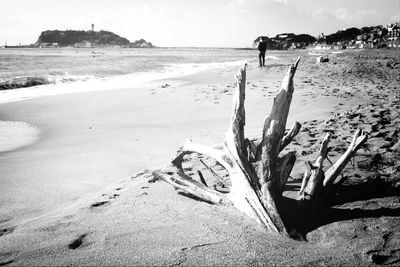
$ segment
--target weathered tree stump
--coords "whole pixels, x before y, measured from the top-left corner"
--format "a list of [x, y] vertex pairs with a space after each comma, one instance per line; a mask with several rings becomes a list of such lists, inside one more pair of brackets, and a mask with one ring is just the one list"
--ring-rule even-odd
[[[271, 112], [265, 120], [261, 138], [259, 144], [244, 137], [245, 115], [244, 101], [245, 97], [246, 73], [246, 65], [241, 69], [236, 77], [236, 89], [233, 100], [233, 110], [230, 124], [225, 136], [223, 148], [217, 149], [194, 143], [190, 140], [186, 141], [178, 155], [171, 163], [176, 172], [170, 175], [161, 171], [154, 171], [153, 175], [173, 185], [177, 190], [214, 204], [221, 205], [232, 205], [266, 227], [268, 231], [275, 232], [294, 238], [302, 238], [284, 219], [282, 215], [282, 193], [289, 176], [296, 160], [295, 151], [291, 151], [285, 154], [281, 152], [293, 139], [298, 133], [301, 127], [301, 123], [295, 122], [291, 129], [285, 134], [285, 128], [294, 89], [293, 80], [300, 58], [290, 67], [274, 100]], [[366, 142], [367, 137], [362, 131], [358, 130], [353, 137], [353, 141], [343, 156], [326, 171], [323, 170], [323, 164], [327, 154], [330, 135], [326, 136], [322, 142], [318, 156], [314, 163], [308, 162], [301, 188], [298, 201], [310, 202], [318, 201], [327, 196], [333, 185], [344, 181], [337, 177], [362, 144]], [[184, 172], [182, 165], [183, 157], [191, 153], [198, 153], [212, 158], [225, 168], [229, 175], [232, 184], [229, 193], [222, 193], [210, 188], [204, 183], [199, 182], [193, 179]]]

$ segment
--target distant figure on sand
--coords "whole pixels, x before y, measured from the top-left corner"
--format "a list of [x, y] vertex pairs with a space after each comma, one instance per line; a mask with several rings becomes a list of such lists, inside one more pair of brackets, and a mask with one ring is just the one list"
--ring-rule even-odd
[[259, 56], [259, 66], [265, 66], [265, 54], [267, 47], [267, 41], [265, 37], [261, 37], [258, 44]]

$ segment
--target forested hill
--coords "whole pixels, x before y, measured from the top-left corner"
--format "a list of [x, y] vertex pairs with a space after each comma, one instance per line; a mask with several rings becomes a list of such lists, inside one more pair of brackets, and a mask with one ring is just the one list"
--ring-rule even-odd
[[[100, 31], [90, 31], [68, 30], [65, 31], [53, 30], [42, 31], [36, 43], [39, 46], [43, 44], [56, 44], [61, 47], [70, 46], [76, 46], [80, 47], [84, 46], [89, 47], [121, 46], [122, 47], [136, 47], [135, 44], [137, 42], [132, 43], [127, 39], [116, 34], [112, 32], [102, 30]], [[153, 47], [152, 44], [141, 39], [140, 47]]]

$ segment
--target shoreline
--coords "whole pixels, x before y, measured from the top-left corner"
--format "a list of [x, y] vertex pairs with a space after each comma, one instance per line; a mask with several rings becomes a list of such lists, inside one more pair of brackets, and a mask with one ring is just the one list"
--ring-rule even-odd
[[[233, 208], [214, 206], [178, 195], [167, 183], [155, 181], [148, 170], [164, 167], [187, 137], [204, 145], [215, 146], [220, 144], [229, 121], [236, 68], [232, 68], [209, 70], [183, 77], [157, 81], [156, 85], [136, 91], [125, 89], [43, 97], [0, 105], [0, 114], [11, 121], [23, 118], [41, 129], [43, 138], [29, 146], [0, 155], [0, 163], [4, 176], [10, 178], [10, 183], [0, 187], [10, 189], [9, 196], [26, 196], [27, 192], [38, 189], [37, 183], [46, 184], [40, 190], [45, 194], [38, 196], [31, 194], [18, 205], [16, 199], [7, 200], [1, 196], [0, 225], [4, 235], [0, 237], [0, 263], [7, 262], [11, 265], [172, 265], [176, 264], [199, 265], [314, 265], [360, 265], [371, 264], [370, 252], [381, 244], [383, 236], [390, 232], [386, 248], [382, 248], [383, 253], [395, 248], [399, 230], [396, 221], [399, 208], [397, 195], [356, 201], [338, 206], [339, 210], [383, 213], [380, 217], [358, 217], [326, 223], [308, 234], [309, 242], [292, 241], [264, 231], [260, 226]], [[397, 73], [388, 67], [376, 74], [375, 55], [369, 55], [368, 62], [363, 58], [354, 64], [359, 55], [332, 55], [330, 64], [316, 64], [314, 55], [303, 58], [295, 77], [295, 89], [287, 129], [295, 119], [304, 125], [304, 130], [298, 137], [308, 145], [298, 147], [300, 160], [292, 173], [291, 188], [286, 190], [285, 195], [295, 194], [296, 182], [301, 174], [297, 168], [319, 147], [314, 134], [323, 134], [323, 129], [331, 127], [338, 131], [337, 146], [345, 146], [353, 122], [366, 126], [391, 119], [390, 128], [376, 131], [371, 141], [373, 154], [387, 144], [380, 139], [391, 135], [396, 118], [390, 109], [396, 107], [396, 96], [392, 95], [398, 88], [398, 80], [390, 78]], [[246, 136], [260, 136], [262, 125], [292, 57], [277, 61], [269, 61], [266, 68], [257, 68], [254, 59], [248, 66], [246, 102]], [[351, 182], [368, 180], [372, 170], [366, 165], [361, 177], [352, 176]], [[350, 173], [358, 174], [361, 168], [350, 167]], [[357, 114], [369, 114], [364, 125], [362, 116]], [[372, 151], [361, 155], [370, 159]], [[250, 243], [254, 253], [247, 251]], [[337, 125], [328, 124], [333, 119]], [[29, 216], [21, 219], [20, 214]], [[34, 203], [40, 203], [40, 210]]]
[[[32, 135], [29, 142], [23, 142], [14, 145], [16, 149], [0, 153], [0, 160], [4, 177], [2, 181], [2, 187], [8, 189], [2, 196], [0, 200], [4, 205], [0, 209], [0, 217], [13, 217], [17, 224], [19, 215], [24, 220], [43, 214], [44, 210], [56, 208], [67, 203], [73, 204], [78, 198], [86, 198], [121, 180], [126, 180], [134, 173], [150, 166], [160, 166], [170, 152], [166, 147], [158, 155], [164, 155], [161, 159], [146, 151], [150, 137], [157, 136], [159, 144], [153, 146], [155, 151], [163, 140], [153, 129], [166, 127], [171, 128], [162, 121], [162, 113], [169, 113], [169, 107], [165, 107], [165, 111], [156, 114], [161, 118], [156, 118], [151, 114], [151, 110], [162, 104], [165, 99], [162, 95], [155, 99], [155, 94], [162, 93], [173, 101], [171, 90], [180, 90], [185, 91], [183, 83], [177, 79], [169, 80], [161, 80], [157, 79], [143, 87], [123, 89], [98, 90], [87, 92], [81, 90], [74, 94], [58, 94], [51, 96], [42, 96], [15, 102], [4, 103], [0, 105], [1, 120], [14, 121], [22, 120], [40, 129], [41, 135], [40, 140]], [[67, 189], [61, 189], [50, 180], [56, 178], [62, 185], [71, 178], [82, 185], [69, 185]], [[47, 184], [44, 189], [39, 189], [39, 193], [30, 194], [29, 191], [36, 187], [34, 179], [38, 179], [38, 185]], [[133, 153], [142, 154], [143, 159], [134, 160], [132, 166], [126, 165]], [[121, 153], [111, 147], [120, 139], [121, 135], [126, 136], [121, 144], [117, 145], [118, 149], [126, 152]], [[129, 113], [120, 110], [116, 115], [111, 114], [121, 104]], [[23, 195], [12, 207], [8, 205], [10, 199], [15, 203], [15, 195]], [[98, 170], [101, 177], [99, 182], [94, 181], [96, 174], [90, 172]], [[105, 141], [106, 145], [101, 145], [103, 138], [109, 138], [108, 131], [112, 134], [111, 139]], [[27, 202], [31, 202], [30, 212], [24, 211]], [[15, 168], [15, 158], [21, 167]], [[98, 166], [104, 164], [103, 171], [99, 171]], [[81, 179], [85, 180], [89, 176], [88, 182], [79, 183]], [[25, 181], [25, 176], [30, 173], [31, 178]], [[137, 133], [136, 128], [145, 129]], [[140, 118], [140, 113], [148, 119]], [[14, 132], [18, 130], [9, 125]], [[87, 162], [87, 155], [92, 162]], [[95, 163], [96, 159], [103, 163]], [[179, 130], [170, 129], [175, 133]], [[183, 101], [181, 105], [188, 106]], [[179, 113], [176, 107], [174, 113]], [[126, 116], [130, 113], [132, 119]], [[44, 192], [48, 197], [42, 196]], [[39, 207], [39, 213], [35, 211]], [[147, 121], [142, 124], [141, 120]], [[148, 131], [152, 132], [149, 137]], [[99, 116], [98, 112], [103, 114]]]
[[[15, 194], [24, 196], [15, 209], [20, 210], [28, 200], [32, 203], [30, 210], [36, 210], [34, 202], [48, 203], [38, 210], [51, 210], [67, 203], [72, 204], [87, 195], [92, 195], [121, 180], [127, 180], [134, 174], [144, 169], [160, 168], [174, 155], [175, 151], [185, 139], [191, 137], [202, 144], [217, 145], [221, 142], [230, 113], [231, 105], [231, 95], [234, 85], [234, 76], [238, 70], [235, 66], [227, 68], [211, 69], [176, 78], [156, 81], [151, 85], [141, 88], [118, 89], [49, 96], [42, 97], [0, 105], [0, 115], [7, 120], [20, 120], [24, 118], [27, 123], [37, 126], [42, 131], [41, 138], [36, 142], [15, 151], [9, 151], [0, 158], [7, 181], [2, 187], [11, 189], [0, 200], [15, 199]], [[286, 65], [271, 65], [273, 69], [249, 66], [249, 90], [247, 98], [248, 113], [251, 118], [246, 127], [247, 136], [257, 136], [274, 94], [279, 88]], [[338, 107], [338, 100], [328, 96], [319, 96], [321, 102], [313, 102], [309, 97], [309, 93], [302, 90], [300, 85], [295, 97], [289, 117], [288, 126], [295, 119], [301, 121], [308, 119], [323, 119]], [[20, 164], [29, 170], [31, 178], [27, 181], [21, 178], [26, 177], [27, 171], [6, 167], [13, 166], [15, 157], [21, 160]], [[46, 186], [30, 196], [26, 196], [31, 187], [45, 183]], [[271, 82], [271, 87], [258, 90], [266, 80]], [[309, 105], [307, 113], [302, 107], [305, 102]], [[198, 123], [208, 126], [198, 129]], [[17, 218], [15, 210], [12, 217]], [[310, 116], [309, 111], [317, 115]], [[66, 185], [66, 180], [73, 184]], [[165, 135], [170, 137], [165, 141]], [[208, 120], [213, 117], [213, 122]], [[305, 74], [299, 73], [300, 77]]]
[[[189, 76], [204, 72], [237, 66], [244, 63], [243, 59], [242, 61], [200, 63], [181, 63], [165, 65], [163, 70], [156, 71], [140, 72], [129, 74], [113, 76], [101, 78], [90, 78], [88, 77], [70, 82], [51, 83], [35, 86], [5, 90], [0, 90], [1, 97], [0, 101], [0, 105], [10, 103], [43, 97], [90, 92], [127, 89], [132, 90], [143, 90], [156, 87], [162, 82], [173, 80], [176, 86], [182, 86], [183, 82], [177, 84], [181, 77]], [[0, 153], [20, 148], [34, 143], [39, 140], [39, 128], [35, 131], [30, 129], [36, 126], [26, 124], [25, 130], [21, 125], [25, 122], [9, 122], [2, 120], [0, 116], [0, 131], [3, 137], [0, 141]], [[22, 137], [19, 138], [11, 138], [10, 133], [15, 133]], [[166, 83], [160, 87], [167, 87], [169, 83]]]
[[[126, 74], [106, 77], [92, 77], [85, 75], [81, 77], [68, 75], [66, 77], [67, 81], [61, 82], [54, 82], [41, 85], [28, 87], [5, 90], [0, 90], [1, 99], [0, 104], [1, 104], [47, 96], [86, 92], [93, 92], [107, 90], [128, 89], [156, 86], [160, 80], [175, 79], [194, 74], [198, 72], [215, 70], [243, 65], [246, 60], [238, 61], [215, 62], [203, 63], [185, 63], [165, 64], [163, 69], [143, 72], [135, 72], [130, 74]], [[53, 78], [51, 79], [59, 80], [63, 80], [63, 77]]]

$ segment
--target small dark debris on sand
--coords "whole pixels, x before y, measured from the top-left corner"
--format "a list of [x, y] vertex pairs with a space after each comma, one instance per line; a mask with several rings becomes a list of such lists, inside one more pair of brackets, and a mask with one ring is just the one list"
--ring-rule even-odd
[[82, 234], [77, 238], [71, 242], [68, 246], [69, 248], [74, 250], [80, 247], [82, 244], [84, 240], [87, 235], [87, 233], [83, 234]]
[[98, 202], [91, 204], [91, 208], [96, 208], [110, 203], [110, 201], [101, 201], [99, 202]]
[[14, 230], [17, 228], [14, 226], [13, 227], [3, 228], [0, 229], [0, 237], [11, 233], [15, 231]]
[[14, 262], [14, 260], [7, 260], [9, 261], [4, 261], [0, 262], [0, 266], [5, 266]]

